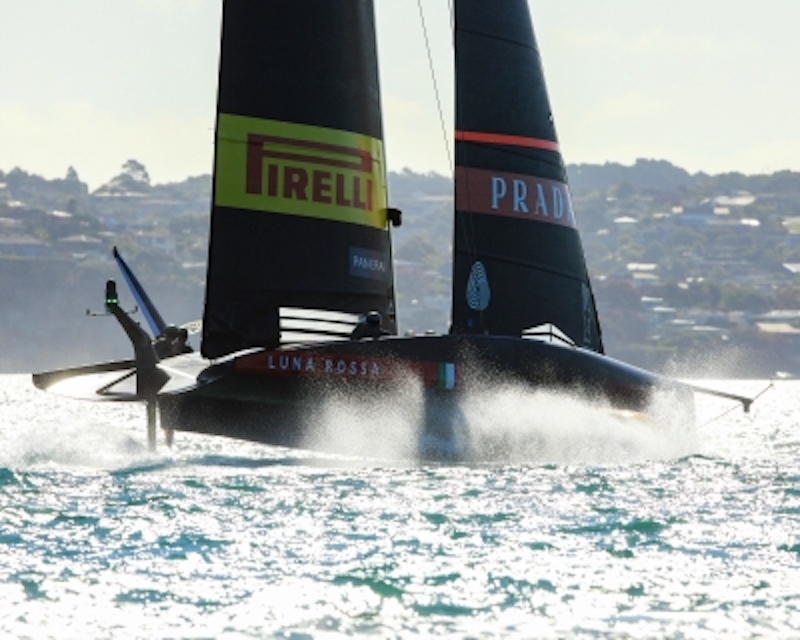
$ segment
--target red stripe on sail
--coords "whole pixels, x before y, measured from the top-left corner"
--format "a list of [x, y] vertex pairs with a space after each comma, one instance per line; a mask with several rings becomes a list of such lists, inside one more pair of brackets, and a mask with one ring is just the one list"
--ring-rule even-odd
[[480, 143], [505, 145], [541, 149], [559, 152], [560, 150], [558, 143], [547, 140], [528, 137], [484, 132], [464, 131], [456, 130], [455, 135], [456, 141], [475, 142]]

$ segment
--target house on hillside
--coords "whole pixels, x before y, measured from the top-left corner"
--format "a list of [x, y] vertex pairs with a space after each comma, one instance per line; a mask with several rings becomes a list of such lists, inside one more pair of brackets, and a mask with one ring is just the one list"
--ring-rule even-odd
[[0, 255], [20, 257], [44, 257], [50, 255], [51, 251], [50, 245], [29, 235], [13, 233], [6, 235], [0, 235]]
[[62, 254], [67, 254], [76, 259], [84, 259], [88, 258], [99, 259], [108, 259], [108, 252], [104, 243], [98, 238], [84, 234], [78, 234], [69, 236], [59, 239], [56, 243], [57, 248]]
[[151, 229], [139, 229], [133, 235], [137, 243], [143, 246], [163, 253], [175, 259], [177, 254], [176, 250], [177, 246], [174, 236], [170, 233], [168, 229], [161, 227], [155, 227]]

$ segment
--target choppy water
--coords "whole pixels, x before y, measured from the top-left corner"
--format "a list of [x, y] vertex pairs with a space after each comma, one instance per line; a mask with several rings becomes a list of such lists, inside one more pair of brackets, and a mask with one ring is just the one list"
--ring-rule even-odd
[[[414, 636], [553, 638], [570, 637], [725, 638], [800, 636], [800, 445], [796, 407], [800, 407], [800, 382], [781, 382], [763, 396], [749, 417], [738, 410], [712, 421], [732, 405], [718, 400], [700, 400], [697, 429], [655, 431], [646, 425], [603, 425], [575, 406], [559, 409], [541, 398], [509, 395], [465, 407], [465, 414], [478, 431], [496, 427], [508, 431], [511, 455], [472, 465], [424, 465], [415, 462], [301, 452], [179, 434], [174, 450], [149, 454], [144, 447], [144, 411], [136, 406], [87, 404], [52, 397], [33, 389], [25, 376], [0, 376], [0, 636], [39, 638], [334, 638], [360, 634], [389, 639]], [[355, 430], [361, 442], [370, 435], [350, 407], [328, 407], [329, 431]], [[729, 390], [756, 393], [766, 382], [726, 383]]]

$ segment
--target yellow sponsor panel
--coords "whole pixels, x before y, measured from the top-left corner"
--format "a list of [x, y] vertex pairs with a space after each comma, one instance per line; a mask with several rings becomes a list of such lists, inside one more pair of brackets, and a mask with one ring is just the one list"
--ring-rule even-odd
[[219, 113], [216, 153], [215, 205], [250, 210], [321, 218], [381, 228], [386, 228], [386, 192], [382, 142], [369, 136], [321, 127]]

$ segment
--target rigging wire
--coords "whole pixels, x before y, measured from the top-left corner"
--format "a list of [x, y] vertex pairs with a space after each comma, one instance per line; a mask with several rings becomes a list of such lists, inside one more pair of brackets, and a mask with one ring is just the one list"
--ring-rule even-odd
[[[417, 0], [421, 23], [427, 54], [430, 71], [434, 90], [441, 130], [447, 155], [449, 167], [453, 167], [453, 163], [447, 130], [445, 124], [438, 83], [434, 66], [426, 22], [422, 5], [422, 0]], [[452, 3], [451, 5], [451, 16], [452, 14]]]
[[453, 0], [448, 0], [448, 6], [450, 14], [451, 29], [451, 33], [452, 33], [454, 38], [455, 30], [455, 16], [454, 9]]
[[[460, 252], [466, 255], [466, 262], [470, 267], [470, 273], [467, 277], [466, 285], [469, 290], [472, 272], [479, 260], [476, 237], [477, 233], [475, 227], [474, 214], [465, 211], [460, 214], [454, 212], [459, 220], [454, 221], [455, 226], [460, 226], [462, 239]], [[454, 166], [454, 180], [457, 190], [461, 189], [465, 193], [467, 202], [472, 202], [472, 185], [469, 175], [469, 169], [471, 165], [469, 158], [471, 144], [465, 140], [460, 142], [456, 141], [457, 153], [461, 154], [461, 163], [464, 173], [461, 184], [456, 176]], [[456, 116], [455, 129], [460, 129], [463, 125], [461, 114], [462, 106], [458, 96], [458, 61], [456, 61], [455, 76], [456, 87], [455, 94], [455, 104]], [[452, 0], [449, 1], [454, 50], [457, 45], [457, 34], [458, 28], [455, 11]], [[477, 309], [477, 327], [468, 326], [473, 332], [486, 332], [484, 309]], [[456, 262], [459, 251], [456, 233], [454, 233], [453, 272], [453, 278], [454, 284], [456, 279]], [[458, 295], [453, 287], [453, 316], [455, 316], [455, 296]]]
[[[474, 266], [478, 259], [477, 244], [475, 239], [476, 233], [472, 215], [464, 213], [461, 217], [461, 225], [454, 218], [454, 225], [460, 226], [462, 241], [460, 251], [467, 255], [466, 262]], [[437, 103], [450, 166], [453, 172], [454, 185], [456, 190], [461, 189], [465, 190], [467, 201], [471, 201], [470, 191], [471, 187], [470, 180], [465, 177], [460, 186], [456, 174], [456, 162], [451, 156], [437, 89]], [[459, 294], [455, 291], [456, 271], [456, 264], [459, 252], [457, 234], [454, 228], [453, 242], [452, 267], [453, 285], [451, 289], [452, 303], [451, 323], [454, 319], [456, 306], [456, 298]], [[453, 0], [448, 0], [448, 6], [450, 13], [450, 25], [452, 37], [452, 43], [455, 50], [457, 39], [457, 29], [455, 8]], [[456, 117], [455, 128], [459, 129], [460, 113], [461, 106], [458, 98], [458, 66], [456, 62], [456, 86], [455, 105]], [[455, 147], [461, 146], [462, 160], [465, 170], [470, 166], [468, 159], [469, 143], [460, 143], [454, 140]], [[425, 34], [426, 44], [428, 46], [428, 38], [421, 4], [421, 0], [417, 0]], [[479, 327], [485, 331], [484, 316], [483, 310], [477, 310]], [[429, 48], [428, 49], [429, 60], [432, 75], [434, 74]]]
[[[449, 165], [455, 182], [455, 163], [450, 144], [450, 140], [445, 123], [440, 92], [434, 66], [427, 26], [421, 0], [417, 0], [418, 10], [427, 53], [430, 73], [434, 90], [442, 135]], [[448, 6], [450, 13], [450, 25], [453, 45], [455, 48], [456, 36], [455, 11], [453, 0], [448, 0]], [[466, 230], [465, 243], [469, 254], [474, 257], [474, 243], [470, 237], [470, 231]], [[453, 265], [453, 278], [455, 282], [456, 244], [454, 235], [454, 250], [452, 255]], [[455, 289], [451, 287], [451, 309], [455, 310]], [[456, 98], [456, 109], [458, 109], [458, 102]], [[454, 319], [451, 314], [451, 324]]]

